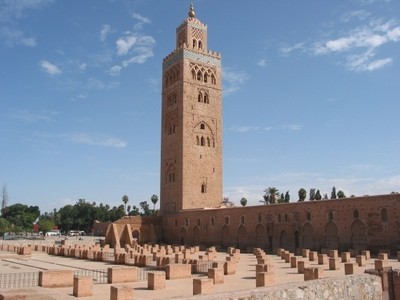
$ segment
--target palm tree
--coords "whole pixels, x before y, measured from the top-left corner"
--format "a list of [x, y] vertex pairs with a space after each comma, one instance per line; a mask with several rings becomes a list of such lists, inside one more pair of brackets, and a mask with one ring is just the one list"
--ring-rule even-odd
[[126, 195], [125, 194], [122, 198], [122, 202], [124, 203], [125, 209], [125, 215], [126, 213], [126, 206], [129, 200], [128, 196]]
[[151, 196], [151, 202], [152, 202], [154, 206], [153, 210], [155, 211], [155, 206], [158, 201], [158, 196], [154, 194]]
[[279, 191], [277, 188], [273, 187], [270, 187], [264, 190], [265, 193], [264, 198], [265, 199], [269, 199], [270, 204], [275, 204], [276, 202], [277, 197], [279, 197], [280, 196]]
[[240, 201], [240, 202], [243, 207], [247, 205], [247, 199], [243, 197], [242, 197]]

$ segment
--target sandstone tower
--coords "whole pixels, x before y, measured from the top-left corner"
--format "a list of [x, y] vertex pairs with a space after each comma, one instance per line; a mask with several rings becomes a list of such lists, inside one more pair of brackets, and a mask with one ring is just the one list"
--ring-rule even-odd
[[222, 125], [221, 58], [219, 53], [207, 50], [207, 26], [196, 18], [193, 6], [191, 4], [188, 16], [176, 30], [176, 49], [163, 60], [162, 83], [161, 159], [160, 208], [162, 215], [177, 213], [181, 210], [199, 208], [218, 207], [222, 201]]

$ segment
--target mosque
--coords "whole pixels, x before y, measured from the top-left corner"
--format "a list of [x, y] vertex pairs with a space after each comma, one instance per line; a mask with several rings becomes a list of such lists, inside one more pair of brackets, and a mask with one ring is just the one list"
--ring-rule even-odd
[[354, 251], [387, 249], [398, 252], [400, 243], [400, 194], [369, 196], [325, 200], [244, 207], [228, 207], [220, 206], [223, 198], [222, 179], [222, 88], [221, 55], [217, 52], [209, 50], [207, 36], [208, 28], [196, 16], [192, 4], [187, 17], [176, 29], [176, 48], [164, 58], [162, 66], [162, 100], [161, 145], [160, 208], [159, 215], [155, 217], [125, 217], [109, 225], [106, 234], [106, 242], [113, 247], [121, 247], [133, 244], [136, 240], [140, 243], [159, 243], [215, 246], [226, 248], [231, 246], [246, 250], [258, 247], [270, 252], [283, 248], [295, 253], [304, 248], [320, 251], [322, 249], [336, 249], [340, 251]]

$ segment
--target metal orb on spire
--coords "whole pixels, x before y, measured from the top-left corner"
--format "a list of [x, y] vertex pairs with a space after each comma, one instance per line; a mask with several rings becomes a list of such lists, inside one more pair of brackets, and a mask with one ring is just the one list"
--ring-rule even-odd
[[191, 18], [195, 18], [195, 13], [193, 3], [192, 4], [191, 2], [189, 11], [188, 16]]

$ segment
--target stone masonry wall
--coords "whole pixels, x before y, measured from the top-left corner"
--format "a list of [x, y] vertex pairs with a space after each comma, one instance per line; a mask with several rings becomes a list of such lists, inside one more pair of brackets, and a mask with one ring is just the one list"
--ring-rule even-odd
[[360, 251], [367, 249], [377, 253], [380, 249], [391, 249], [395, 251], [399, 243], [400, 223], [400, 194], [369, 196], [329, 200], [311, 201], [241, 207], [180, 211], [179, 214], [163, 216], [163, 241], [170, 244], [177, 243], [212, 246], [217, 245], [224, 247], [232, 246], [244, 250], [254, 247], [262, 248], [270, 253], [274, 253], [278, 247], [294, 252], [304, 248], [320, 251], [322, 249], [336, 249], [342, 251], [353, 249]]
[[203, 299], [212, 300], [236, 299], [247, 300], [298, 299], [307, 299], [311, 300], [332, 299], [361, 300], [382, 300], [382, 294], [381, 280], [378, 276], [368, 275], [353, 275], [351, 276], [314, 280], [302, 283], [296, 283], [277, 286], [269, 288], [259, 288], [251, 290], [200, 296], [192, 297], [186, 299], [194, 299], [199, 300]]

